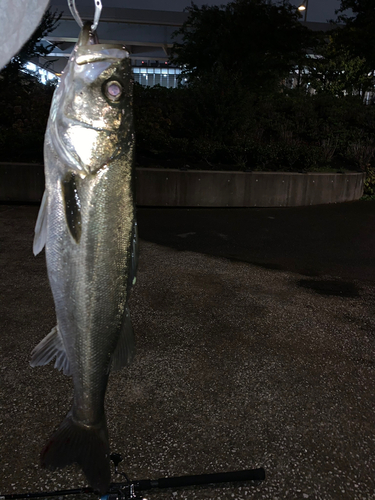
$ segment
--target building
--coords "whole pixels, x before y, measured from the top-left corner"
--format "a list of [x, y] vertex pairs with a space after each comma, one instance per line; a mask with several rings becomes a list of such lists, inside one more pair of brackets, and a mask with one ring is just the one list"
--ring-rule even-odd
[[[152, 86], [157, 84], [167, 87], [176, 87], [181, 70], [169, 63], [169, 58], [172, 44], [179, 39], [173, 35], [187, 19], [187, 13], [182, 11], [166, 10], [154, 10], [118, 7], [110, 6], [119, 4], [114, 0], [103, 0], [104, 7], [102, 12], [97, 32], [101, 43], [123, 43], [129, 52], [133, 68], [134, 80], [144, 85]], [[31, 62], [43, 69], [48, 61], [48, 72], [42, 70], [41, 78], [45, 80], [62, 72], [77, 40], [80, 30], [69, 9], [66, 1], [58, 0], [51, 0], [50, 10], [63, 13], [59, 25], [46, 39], [46, 43], [58, 44], [48, 58], [40, 58]], [[93, 0], [86, 0], [77, 2], [77, 7], [82, 20], [92, 20], [94, 12]], [[183, 8], [186, 0], [176, 0], [172, 3], [168, 0], [159, 3], [169, 9], [176, 8]], [[329, 24], [317, 22], [306, 22], [307, 27], [316, 30], [325, 30], [329, 29]], [[220, 3], [213, 1], [202, 1], [196, 3]], [[135, 2], [135, 5], [147, 5], [145, 2]]]
[[[124, 44], [129, 52], [133, 68], [134, 80], [142, 84], [151, 86], [158, 84], [168, 87], [176, 87], [178, 83], [178, 77], [181, 71], [169, 63], [170, 50], [174, 42], [173, 33], [180, 27], [187, 18], [187, 14], [183, 12], [160, 11], [109, 7], [103, 10], [97, 31], [101, 43], [119, 43]], [[58, 76], [63, 70], [77, 40], [80, 29], [71, 14], [66, 2], [62, 4], [51, 1], [51, 11], [63, 12], [58, 26], [46, 39], [46, 43], [59, 44], [48, 57], [31, 61], [42, 68], [48, 63], [48, 70]], [[93, 16], [93, 7], [82, 7], [78, 10], [83, 20], [91, 20]]]

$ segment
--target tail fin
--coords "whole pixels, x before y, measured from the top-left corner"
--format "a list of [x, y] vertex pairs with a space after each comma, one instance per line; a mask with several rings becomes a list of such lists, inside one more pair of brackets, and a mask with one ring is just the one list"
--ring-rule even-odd
[[62, 468], [73, 463], [78, 463], [81, 467], [91, 487], [102, 494], [107, 493], [110, 483], [110, 472], [109, 449], [108, 434], [106, 424], [104, 419], [102, 425], [94, 427], [83, 426], [75, 422], [72, 417], [70, 412], [42, 451], [41, 454], [41, 463], [42, 467], [52, 470], [58, 468]]

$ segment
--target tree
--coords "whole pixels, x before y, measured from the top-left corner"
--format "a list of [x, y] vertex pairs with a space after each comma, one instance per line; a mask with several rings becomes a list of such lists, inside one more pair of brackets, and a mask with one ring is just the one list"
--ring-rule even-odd
[[375, 52], [375, 0], [341, 0], [340, 8], [336, 10], [339, 19], [335, 22], [331, 21], [334, 28], [328, 33], [321, 33], [315, 51], [316, 57], [309, 59], [307, 64], [308, 72], [306, 80], [316, 91], [330, 93], [336, 96], [355, 95], [363, 97], [366, 91], [374, 88]]
[[311, 32], [300, 24], [298, 10], [286, 2], [275, 4], [262, 0], [236, 0], [224, 6], [204, 6], [200, 8], [193, 3], [187, 10], [189, 14], [188, 20], [174, 35], [182, 37], [182, 43], [176, 42], [173, 48], [174, 62], [184, 68], [184, 73], [189, 82], [203, 78], [219, 69], [230, 75], [236, 75], [246, 88], [259, 92], [267, 92], [276, 90], [283, 78], [287, 76], [295, 66], [301, 64], [312, 41]]
[[356, 95], [361, 96], [373, 85], [372, 80], [372, 76], [368, 74], [366, 59], [353, 54], [348, 46], [341, 43], [341, 35], [337, 29], [328, 34], [322, 33], [320, 38], [320, 42], [317, 46], [315, 56], [310, 58], [307, 63], [308, 73], [305, 79], [314, 90], [318, 92], [326, 92], [338, 97], [342, 97], [346, 95]]
[[365, 59], [367, 73], [375, 71], [375, 4], [374, 0], [341, 0], [340, 8], [336, 12], [338, 15], [338, 22], [344, 24], [342, 28], [338, 30], [337, 42], [346, 48], [352, 55]]

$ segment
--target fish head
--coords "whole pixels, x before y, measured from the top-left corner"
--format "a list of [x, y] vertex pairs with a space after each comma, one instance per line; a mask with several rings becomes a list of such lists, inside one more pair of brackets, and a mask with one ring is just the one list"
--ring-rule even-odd
[[90, 31], [90, 22], [82, 28], [81, 34], [62, 77], [51, 107], [50, 118], [52, 125], [52, 138], [62, 156], [77, 169], [87, 173], [93, 173], [117, 157], [134, 142], [132, 111], [132, 80], [129, 54], [123, 46], [112, 44], [100, 44]]

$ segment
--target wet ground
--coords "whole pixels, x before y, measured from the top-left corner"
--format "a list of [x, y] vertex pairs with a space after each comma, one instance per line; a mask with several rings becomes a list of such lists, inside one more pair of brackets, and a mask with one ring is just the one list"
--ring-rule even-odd
[[[138, 281], [130, 301], [137, 342], [137, 355], [131, 367], [111, 376], [106, 403], [112, 450], [124, 455], [123, 468], [132, 479], [157, 478], [164, 476], [207, 473], [261, 467], [266, 469], [266, 481], [256, 484], [245, 483], [153, 492], [143, 495], [151, 499], [248, 499], [273, 500], [280, 499], [368, 500], [374, 498], [375, 442], [375, 330], [374, 298], [375, 294], [375, 203], [361, 203], [292, 209], [203, 210], [139, 209], [138, 218], [142, 240]], [[49, 366], [31, 369], [28, 364], [30, 351], [56, 324], [43, 255], [34, 258], [31, 249], [37, 206], [4, 206], [0, 206], [1, 331], [0, 340], [0, 493], [49, 490], [85, 486], [84, 477], [73, 467], [55, 473], [39, 469], [38, 460], [39, 450], [70, 407], [72, 394], [71, 380]]]
[[179, 250], [187, 250], [249, 263], [268, 269], [291, 271], [303, 275], [318, 277], [325, 274], [339, 276], [344, 280], [359, 279], [375, 283], [374, 251], [375, 247], [375, 202], [356, 202], [327, 205], [286, 208], [214, 209], [201, 209], [139, 208], [138, 215], [141, 238]]

